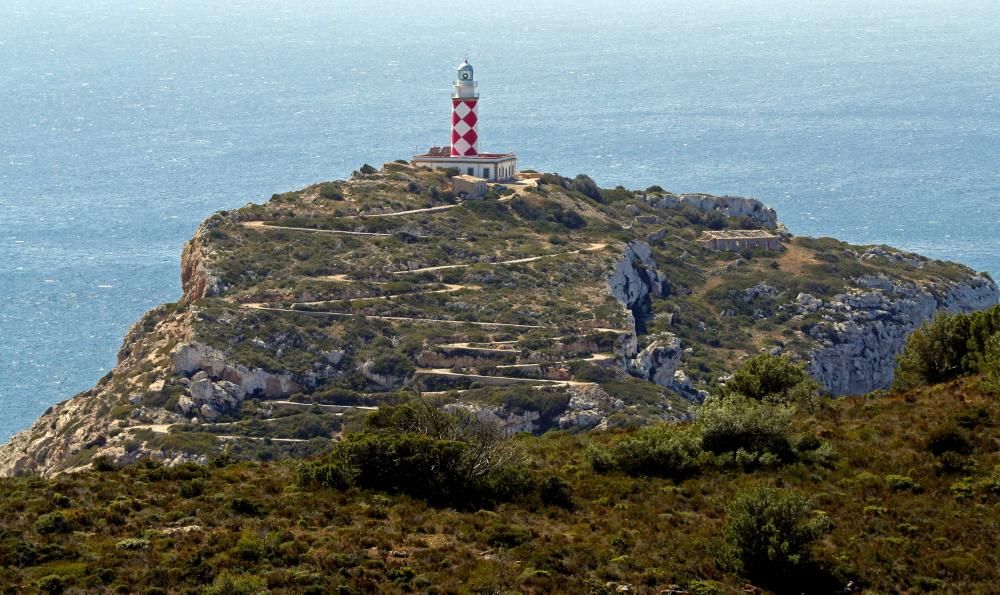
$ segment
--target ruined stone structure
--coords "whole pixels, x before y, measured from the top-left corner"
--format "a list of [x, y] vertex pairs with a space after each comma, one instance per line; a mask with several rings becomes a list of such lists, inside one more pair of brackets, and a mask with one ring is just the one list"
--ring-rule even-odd
[[452, 187], [455, 194], [461, 198], [466, 199], [481, 199], [487, 194], [487, 182], [485, 179], [466, 175], [460, 175], [451, 178]]
[[760, 248], [771, 250], [781, 250], [782, 248], [779, 236], [770, 231], [764, 230], [725, 230], [721, 231], [705, 231], [697, 241], [710, 249], [728, 251], [739, 251], [747, 249]]

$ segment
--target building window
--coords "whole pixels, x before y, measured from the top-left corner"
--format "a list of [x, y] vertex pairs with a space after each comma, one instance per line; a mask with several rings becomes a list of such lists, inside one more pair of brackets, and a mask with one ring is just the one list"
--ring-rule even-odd
[[490, 169], [488, 168], [484, 168], [483, 172], [483, 176], [485, 179], [489, 179], [490, 177]]
[[473, 167], [469, 167], [468, 169], [467, 167], [467, 174], [471, 176], [475, 175], [474, 174], [474, 169]]

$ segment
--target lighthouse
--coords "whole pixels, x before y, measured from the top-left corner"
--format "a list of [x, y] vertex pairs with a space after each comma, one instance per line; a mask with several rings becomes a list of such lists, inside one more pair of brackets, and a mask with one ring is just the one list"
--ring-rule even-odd
[[477, 110], [478, 98], [477, 84], [474, 79], [473, 67], [466, 60], [458, 67], [458, 75], [454, 85], [455, 89], [452, 99], [452, 109], [451, 156], [456, 157], [474, 156], [478, 154], [478, 133], [476, 127], [478, 120]]
[[451, 130], [450, 143], [445, 146], [433, 146], [424, 154], [415, 155], [412, 160], [413, 165], [435, 168], [456, 168], [461, 175], [473, 177], [492, 182], [512, 179], [516, 174], [516, 156], [512, 153], [485, 153], [480, 151], [479, 120], [479, 99], [478, 83], [475, 79], [473, 66], [466, 59], [458, 67], [451, 100]]

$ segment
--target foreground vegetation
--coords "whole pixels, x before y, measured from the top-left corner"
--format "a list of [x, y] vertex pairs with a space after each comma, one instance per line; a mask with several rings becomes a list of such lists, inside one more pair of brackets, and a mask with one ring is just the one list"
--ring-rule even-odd
[[979, 374], [899, 393], [819, 403], [811, 397], [814, 387], [789, 360], [767, 356], [750, 361], [692, 423], [584, 434], [557, 432], [509, 439], [475, 417], [428, 408], [419, 401], [380, 410], [326, 454], [306, 462], [250, 463], [219, 457], [206, 466], [186, 465], [168, 468], [149, 461], [119, 469], [99, 461], [93, 471], [51, 479], [23, 478], [0, 480], [0, 582], [3, 592], [273, 593], [456, 592], [652, 592], [725, 593], [754, 588], [778, 592], [990, 592], [1000, 578], [1000, 402]]

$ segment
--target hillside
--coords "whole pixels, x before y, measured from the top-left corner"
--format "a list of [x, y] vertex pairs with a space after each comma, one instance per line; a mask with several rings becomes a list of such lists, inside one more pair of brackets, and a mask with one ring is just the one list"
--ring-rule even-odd
[[[219, 457], [210, 465], [161, 466], [150, 461], [116, 470], [102, 462], [98, 470], [49, 478], [0, 479], [0, 592], [260, 593], [403, 592], [442, 593], [727, 593], [772, 590], [796, 593], [994, 592], [1000, 577], [1000, 446], [996, 431], [1000, 410], [996, 394], [983, 393], [976, 376], [899, 394], [835, 400], [819, 410], [794, 414], [787, 432], [798, 454], [795, 461], [735, 465], [705, 458], [700, 469], [681, 477], [636, 476], [618, 471], [595, 472], [588, 452], [636, 437], [637, 432], [552, 433], [515, 439], [524, 456], [518, 466], [539, 488], [498, 504], [468, 507], [436, 506], [404, 494], [364, 488], [324, 488], [305, 480], [296, 462], [233, 463]], [[783, 583], [778, 573], [755, 579], [732, 567], [727, 553], [735, 514], [732, 502], [762, 485], [809, 498], [809, 517], [826, 529], [805, 560], [806, 583]]]
[[[86, 469], [98, 455], [121, 463], [149, 457], [174, 465], [220, 455], [265, 460], [324, 452], [345, 427], [356, 427], [367, 412], [420, 394], [435, 405], [474, 411], [513, 432], [620, 427], [657, 420], [685, 421], [743, 358], [763, 352], [783, 353], [803, 362], [830, 394], [861, 394], [888, 386], [905, 336], [940, 310], [973, 311], [996, 304], [999, 293], [991, 279], [960, 265], [936, 261], [883, 246], [853, 246], [828, 238], [794, 238], [781, 229], [775, 213], [755, 199], [599, 188], [586, 176], [569, 179], [550, 174], [493, 189], [485, 200], [463, 202], [454, 197], [447, 175], [392, 162], [379, 171], [366, 166], [349, 181], [328, 182], [210, 217], [182, 254], [183, 299], [148, 312], [130, 331], [119, 354], [119, 365], [92, 389], [54, 407], [0, 450], [0, 475]], [[705, 230], [770, 228], [784, 235], [783, 251], [714, 252], [697, 241]]]

